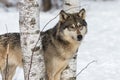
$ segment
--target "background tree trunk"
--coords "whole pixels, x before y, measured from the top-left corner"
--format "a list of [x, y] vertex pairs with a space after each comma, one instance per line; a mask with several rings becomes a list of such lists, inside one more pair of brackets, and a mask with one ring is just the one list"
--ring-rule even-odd
[[[38, 40], [40, 32], [39, 25], [39, 1], [37, 0], [21, 0], [19, 3], [20, 13], [19, 11], [20, 18], [19, 23], [21, 35], [21, 45], [23, 54], [24, 70], [25, 80], [44, 80], [45, 69], [43, 68], [45, 68], [44, 63], [43, 54], [44, 53], [40, 52], [41, 45], [40, 47], [41, 43], [40, 41], [38, 42], [36, 47], [35, 48], [36, 43]], [[32, 64], [31, 63], [32, 53], [34, 50]], [[31, 66], [31, 70], [30, 71], [30, 66]], [[30, 72], [30, 75], [29, 73]]]
[[[77, 55], [76, 53], [72, 59], [71, 59], [69, 64], [65, 70], [63, 72], [61, 78], [63, 80], [76, 80], [76, 76], [77, 64]], [[64, 2], [63, 9], [68, 11], [65, 11], [68, 13], [74, 13], [79, 12], [80, 9], [79, 8], [80, 4], [79, 0], [64, 0]], [[69, 9], [70, 10], [68, 10], [68, 9]]]
[[10, 7], [14, 5], [13, 4], [7, 0], [0, 0], [0, 3], [3, 3], [6, 7]]
[[52, 8], [52, 4], [51, 0], [42, 0], [43, 11], [48, 11]]

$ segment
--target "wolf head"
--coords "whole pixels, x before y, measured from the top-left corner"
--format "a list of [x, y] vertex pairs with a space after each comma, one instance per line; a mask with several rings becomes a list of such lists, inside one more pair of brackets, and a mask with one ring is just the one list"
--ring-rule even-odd
[[60, 15], [59, 21], [60, 23], [58, 28], [58, 32], [64, 39], [68, 40], [73, 39], [71, 40], [81, 41], [86, 33], [87, 31], [87, 24], [85, 20], [85, 13], [86, 13], [85, 9], [82, 9], [77, 13], [70, 14], [65, 12], [66, 11], [61, 10]]

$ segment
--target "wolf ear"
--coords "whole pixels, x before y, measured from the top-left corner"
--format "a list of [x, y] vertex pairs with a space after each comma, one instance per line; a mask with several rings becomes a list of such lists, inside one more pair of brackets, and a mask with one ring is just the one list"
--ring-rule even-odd
[[61, 10], [59, 16], [60, 14], [60, 21], [64, 22], [68, 17], [68, 14], [63, 10]]
[[83, 19], [85, 19], [86, 15], [86, 10], [84, 8], [80, 10], [78, 14], [80, 18], [81, 17]]

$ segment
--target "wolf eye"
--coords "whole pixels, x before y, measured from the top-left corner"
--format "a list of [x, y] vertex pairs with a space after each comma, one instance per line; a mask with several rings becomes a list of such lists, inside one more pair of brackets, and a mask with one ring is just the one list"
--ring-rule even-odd
[[71, 26], [70, 27], [69, 25], [68, 30], [73, 31], [75, 30], [75, 27]]
[[71, 29], [74, 29], [76, 27], [70, 26]]

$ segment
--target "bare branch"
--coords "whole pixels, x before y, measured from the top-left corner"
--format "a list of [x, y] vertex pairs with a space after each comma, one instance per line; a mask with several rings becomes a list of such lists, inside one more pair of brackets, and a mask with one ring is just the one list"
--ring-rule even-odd
[[47, 25], [51, 22], [56, 18], [58, 18], [56, 17], [60, 14], [56, 14], [58, 15], [56, 16], [52, 19], [46, 23], [46, 24], [41, 31], [43, 31]]
[[81, 74], [84, 70], [88, 68], [89, 66], [90, 65], [95, 62], [96, 62], [98, 61], [94, 60], [90, 62], [79, 72], [76, 76], [76, 77]]
[[[28, 76], [28, 80], [29, 80], [30, 73], [31, 71], [33, 58], [34, 52], [34, 50], [32, 52], [30, 63], [30, 66]], [[33, 50], [34, 48], [35, 49], [39, 41], [40, 37], [40, 34], [39, 37], [34, 47]]]
[[[8, 61], [9, 49], [9, 43], [7, 41], [7, 50], [6, 55], [7, 53], [6, 58], [6, 67], [5, 71], [6, 69], [5, 74], [5, 80], [7, 80], [8, 75], [7, 74], [9, 70], [8, 67]], [[8, 34], [8, 29], [6, 24], [5, 27], [6, 25], [6, 30]], [[9, 37], [8, 35], [7, 38]]]

